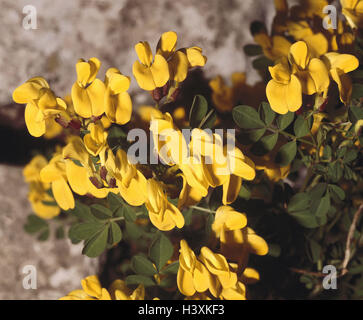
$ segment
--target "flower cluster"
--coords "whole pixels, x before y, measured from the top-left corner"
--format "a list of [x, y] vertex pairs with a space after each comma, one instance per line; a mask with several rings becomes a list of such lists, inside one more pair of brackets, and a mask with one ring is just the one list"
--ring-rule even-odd
[[247, 219], [245, 215], [236, 211], [231, 206], [222, 206], [217, 209], [215, 219], [212, 228], [216, 237], [220, 242], [220, 253], [215, 253], [207, 247], [202, 247], [198, 258], [190, 248], [185, 240], [181, 240], [180, 245], [179, 268], [177, 276], [177, 282], [180, 292], [187, 296], [192, 297], [202, 294], [207, 296], [208, 291], [215, 298], [230, 300], [242, 300], [246, 299], [246, 291], [245, 284], [252, 283], [259, 280], [259, 275], [257, 271], [251, 268], [246, 267], [249, 254], [266, 255], [268, 251], [267, 243], [251, 229], [247, 227]]
[[102, 287], [100, 282], [97, 276], [93, 275], [94, 276], [89, 276], [82, 280], [81, 283], [82, 289], [74, 290], [69, 293], [65, 296], [59, 299], [62, 300], [144, 300], [145, 294], [145, 289], [143, 285], [139, 285], [134, 291], [130, 290], [126, 285], [124, 281], [118, 279], [113, 282], [108, 290]]

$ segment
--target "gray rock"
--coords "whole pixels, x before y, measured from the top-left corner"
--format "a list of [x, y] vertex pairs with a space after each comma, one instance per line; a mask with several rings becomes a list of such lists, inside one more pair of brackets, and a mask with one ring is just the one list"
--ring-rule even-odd
[[[25, 30], [22, 26], [24, 16], [22, 8], [30, 2], [23, 0], [2, 0], [0, 14], [2, 25], [0, 32], [0, 83], [0, 104], [10, 103], [13, 89], [33, 76], [41, 75], [50, 81], [57, 94], [61, 96], [69, 92], [75, 79], [75, 64], [78, 58], [98, 57], [103, 63], [100, 75], [102, 79], [106, 69], [112, 66], [118, 67], [124, 74], [132, 76], [132, 64], [137, 58], [133, 47], [139, 40], [148, 40], [154, 49], [161, 33], [170, 30], [177, 31], [179, 38], [179, 47], [197, 45], [201, 46], [209, 59], [205, 69], [208, 76], [221, 74], [227, 77], [234, 71], [248, 71], [250, 83], [256, 81], [256, 76], [243, 52], [243, 45], [252, 42], [249, 27], [252, 20], [259, 19], [269, 24], [274, 14], [273, 1], [255, 0], [157, 0], [153, 1], [137, 0], [121, 0], [117, 1], [105, 0], [75, 0], [71, 1], [55, 0], [38, 0], [33, 3], [37, 11], [37, 29]], [[141, 91], [133, 78], [132, 91]]]
[[[81, 253], [82, 245], [72, 245], [69, 240], [63, 239], [59, 240], [52, 238], [44, 242], [40, 242], [34, 237], [26, 233], [23, 229], [26, 219], [31, 210], [27, 197], [28, 188], [22, 177], [22, 168], [0, 165], [0, 237], [1, 241], [0, 252], [0, 300], [7, 299], [57, 299], [65, 295], [72, 290], [80, 288], [80, 280], [89, 275], [96, 274], [98, 270], [98, 260], [85, 257]], [[37, 289], [24, 289], [23, 280], [30, 272], [23, 268], [30, 265], [35, 267], [37, 276]]]

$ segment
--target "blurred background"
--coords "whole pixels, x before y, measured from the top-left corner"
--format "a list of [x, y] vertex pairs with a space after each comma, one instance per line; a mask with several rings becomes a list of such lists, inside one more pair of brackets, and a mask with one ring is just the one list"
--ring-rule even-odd
[[[75, 65], [79, 58], [88, 59], [95, 56], [103, 63], [98, 77], [103, 78], [105, 70], [110, 67], [117, 67], [122, 73], [132, 77], [130, 92], [136, 105], [146, 103], [149, 96], [141, 95], [131, 71], [133, 62], [137, 59], [133, 46], [139, 41], [146, 40], [154, 48], [161, 34], [170, 30], [176, 31], [178, 35], [178, 47], [198, 45], [203, 48], [203, 53], [209, 58], [204, 70], [206, 78], [221, 75], [228, 79], [232, 72], [243, 71], [247, 73], [247, 81], [251, 84], [259, 79], [243, 51], [243, 45], [253, 42], [249, 29], [252, 20], [264, 21], [268, 27], [274, 15], [273, 0], [77, 0], [70, 1], [57, 0], [0, 0], [0, 134], [2, 147], [0, 153], [0, 299], [56, 299], [79, 287], [81, 278], [99, 272], [99, 261], [81, 255], [81, 246], [71, 245], [68, 240], [62, 239], [40, 242], [23, 230], [26, 217], [31, 211], [27, 198], [28, 187], [23, 180], [22, 169], [35, 153], [45, 149], [51, 142], [30, 136], [26, 130], [23, 115], [25, 107], [12, 103], [12, 93], [15, 88], [31, 77], [42, 76], [46, 78], [57, 95], [62, 96], [70, 92], [71, 87], [76, 78]], [[38, 277], [36, 290], [22, 288], [24, 265], [35, 265]], [[24, 30], [22, 22], [25, 16], [22, 9], [27, 5], [35, 6], [37, 15], [37, 29]]]

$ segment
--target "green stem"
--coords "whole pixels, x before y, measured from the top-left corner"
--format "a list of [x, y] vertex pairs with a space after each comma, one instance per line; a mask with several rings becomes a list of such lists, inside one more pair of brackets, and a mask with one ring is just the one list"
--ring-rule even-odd
[[217, 212], [209, 209], [208, 209], [196, 206], [190, 206], [190, 208], [201, 211], [209, 213], [214, 213], [214, 214]]

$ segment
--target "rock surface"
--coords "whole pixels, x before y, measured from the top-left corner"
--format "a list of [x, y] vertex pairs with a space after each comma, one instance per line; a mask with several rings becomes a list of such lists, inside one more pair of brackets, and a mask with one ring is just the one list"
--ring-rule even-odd
[[[234, 71], [246, 71], [251, 73], [249, 79], [253, 82], [256, 76], [243, 52], [243, 45], [252, 41], [249, 29], [251, 21], [257, 19], [265, 21], [268, 25], [274, 14], [273, 1], [255, 0], [155, 0], [151, 1], [137, 0], [75, 0], [71, 1], [55, 0], [51, 1], [39, 0], [33, 2], [37, 15], [37, 29], [24, 30], [23, 25], [24, 15], [23, 8], [30, 3], [24, 0], [2, 0], [0, 14], [2, 25], [0, 32], [0, 83], [0, 104], [10, 103], [12, 90], [32, 76], [41, 75], [51, 82], [52, 87], [61, 96], [69, 92], [75, 79], [75, 64], [78, 58], [98, 57], [102, 62], [102, 68], [99, 77], [102, 78], [106, 69], [112, 66], [119, 68], [124, 74], [132, 76], [132, 64], [137, 58], [133, 47], [139, 40], [147, 40], [154, 49], [161, 33], [170, 30], [177, 31], [179, 38], [178, 47], [197, 45], [201, 46], [208, 59], [205, 69], [208, 76], [221, 74], [227, 77]], [[136, 80], [132, 80], [132, 91], [138, 90]]]
[[[71, 291], [80, 287], [80, 280], [89, 275], [97, 273], [98, 263], [96, 259], [87, 258], [81, 254], [82, 247], [73, 245], [67, 240], [50, 239], [45, 242], [37, 241], [35, 237], [28, 234], [22, 229], [31, 210], [27, 197], [28, 188], [22, 179], [22, 168], [0, 165], [0, 237], [1, 241], [0, 252], [0, 271], [2, 275], [0, 279], [0, 300], [9, 299], [58, 299]], [[37, 276], [37, 289], [24, 289], [23, 280], [30, 272], [23, 268], [30, 265], [35, 267]]]

